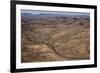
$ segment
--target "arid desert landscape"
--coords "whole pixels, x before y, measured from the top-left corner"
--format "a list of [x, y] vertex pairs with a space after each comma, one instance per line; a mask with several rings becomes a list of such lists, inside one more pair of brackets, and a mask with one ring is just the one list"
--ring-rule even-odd
[[90, 59], [90, 17], [89, 13], [85, 13], [79, 12], [81, 13], [75, 12], [65, 12], [43, 11], [21, 10], [21, 61], [22, 63], [33, 62], [45, 62], [56, 61], [79, 60], [83, 60]]

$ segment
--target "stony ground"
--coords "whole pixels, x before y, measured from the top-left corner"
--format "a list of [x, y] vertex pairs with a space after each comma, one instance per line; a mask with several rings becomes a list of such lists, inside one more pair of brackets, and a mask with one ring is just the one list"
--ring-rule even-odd
[[80, 19], [73, 18], [67, 19], [69, 18], [59, 18], [61, 17], [54, 19], [56, 20], [50, 21], [49, 17], [47, 18], [40, 19], [36, 21], [33, 21], [31, 18], [30, 22], [26, 22], [22, 21], [22, 40], [21, 38], [22, 44], [22, 52], [21, 56], [22, 62], [40, 62], [51, 61], [55, 61], [72, 60], [78, 60], [89, 59], [90, 57], [90, 39], [89, 41], [90, 33], [89, 20], [88, 20], [84, 18], [78, 18]]

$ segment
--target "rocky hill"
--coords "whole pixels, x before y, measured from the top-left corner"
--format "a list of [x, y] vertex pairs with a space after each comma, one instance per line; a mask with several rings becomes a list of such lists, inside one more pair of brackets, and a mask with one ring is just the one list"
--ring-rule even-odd
[[79, 15], [81, 16], [76, 16], [54, 15], [53, 14], [49, 15], [45, 14], [39, 15], [34, 15], [26, 14], [26, 17], [24, 13], [22, 16], [21, 23], [22, 21], [22, 32], [21, 30], [22, 36], [21, 40], [22, 44], [22, 50], [21, 55], [22, 62], [39, 62], [52, 61], [56, 61], [73, 60], [80, 60], [89, 59], [90, 57], [90, 24], [90, 20], [89, 16]]

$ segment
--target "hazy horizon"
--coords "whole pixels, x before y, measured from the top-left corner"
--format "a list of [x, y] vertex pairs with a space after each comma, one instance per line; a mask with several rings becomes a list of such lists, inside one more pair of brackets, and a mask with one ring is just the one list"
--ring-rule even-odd
[[43, 10], [45, 11], [41, 10], [27, 10], [23, 9], [22, 8], [21, 13], [30, 13], [34, 15], [41, 14], [54, 14], [67, 15], [81, 15], [90, 16], [90, 13], [86, 12], [69, 12], [57, 11], [47, 11]]

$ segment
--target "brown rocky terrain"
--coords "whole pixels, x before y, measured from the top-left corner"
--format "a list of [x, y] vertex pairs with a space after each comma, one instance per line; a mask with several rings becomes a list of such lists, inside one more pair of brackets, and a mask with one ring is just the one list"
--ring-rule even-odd
[[33, 15], [25, 17], [25, 15], [22, 16], [22, 21], [21, 19], [22, 24], [21, 41], [22, 45], [21, 54], [21, 61], [24, 62], [38, 62], [55, 61], [74, 60], [80, 60], [89, 59], [90, 57], [90, 38], [90, 24], [89, 17], [87, 16], [63, 16], [59, 15], [55, 16], [51, 14], [52, 15], [45, 15], [41, 14], [43, 15]]

